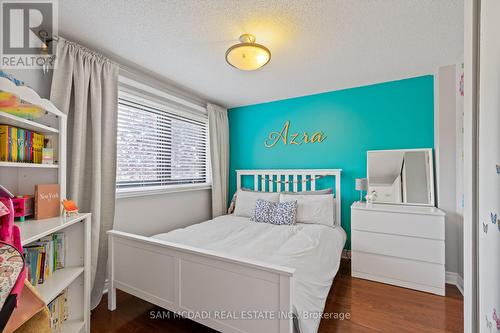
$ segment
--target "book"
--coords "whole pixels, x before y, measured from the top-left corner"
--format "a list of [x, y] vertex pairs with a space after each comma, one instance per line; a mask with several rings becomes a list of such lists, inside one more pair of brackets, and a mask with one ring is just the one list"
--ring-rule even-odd
[[53, 148], [43, 148], [42, 151], [42, 164], [54, 164], [54, 152]]
[[35, 219], [43, 219], [60, 216], [60, 205], [59, 188], [59, 184], [39, 184], [35, 186]]
[[0, 161], [33, 163], [42, 163], [45, 137], [41, 134], [24, 129], [15, 127], [8, 125], [4, 125], [0, 124]]
[[53, 265], [55, 270], [60, 269], [65, 267], [65, 234], [63, 233], [55, 233], [57, 234], [53, 234], [54, 246], [54, 252], [55, 252]]
[[62, 331], [62, 324], [67, 321], [69, 316], [68, 305], [68, 292], [66, 288], [61, 294], [60, 294], [52, 301], [47, 305], [49, 311], [50, 317], [50, 323], [52, 332], [56, 333]]
[[9, 148], [9, 129], [8, 131], [9, 126], [7, 125], [0, 125], [0, 161], [9, 161], [9, 154], [8, 156]]
[[54, 272], [65, 267], [65, 237], [64, 233], [57, 233], [44, 237], [38, 241], [24, 247], [27, 271], [27, 278], [34, 287], [39, 284], [43, 284], [46, 280], [51, 278]]

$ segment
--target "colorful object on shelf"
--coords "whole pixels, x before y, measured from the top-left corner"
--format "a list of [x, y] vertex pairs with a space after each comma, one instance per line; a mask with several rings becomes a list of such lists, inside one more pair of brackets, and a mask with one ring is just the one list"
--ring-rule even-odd
[[62, 202], [63, 208], [66, 216], [73, 215], [71, 214], [76, 214], [79, 212], [79, 208], [77, 206], [74, 201], [63, 199]]
[[42, 151], [42, 164], [50, 164], [50, 165], [54, 164], [54, 152], [53, 148], [43, 148]]
[[54, 150], [52, 147], [52, 140], [48, 139], [50, 138], [45, 138], [44, 141], [44, 147], [42, 150], [42, 164], [54, 164]]
[[41, 134], [31, 131], [7, 125], [0, 125], [0, 161], [34, 163], [40, 164], [42, 162], [44, 142], [45, 137]]
[[15, 105], [19, 104], [19, 100], [17, 96], [11, 93], [3, 91], [0, 91], [0, 108], [9, 107], [15, 106]]
[[0, 111], [11, 114], [18, 117], [31, 120], [39, 118], [44, 115], [45, 111], [40, 107], [32, 104], [26, 103], [22, 103], [18, 97], [10, 92], [0, 91]]
[[25, 218], [34, 215], [34, 197], [29, 195], [24, 195], [26, 196], [18, 196], [12, 199], [14, 208], [14, 217], [20, 221], [22, 222], [25, 221]]

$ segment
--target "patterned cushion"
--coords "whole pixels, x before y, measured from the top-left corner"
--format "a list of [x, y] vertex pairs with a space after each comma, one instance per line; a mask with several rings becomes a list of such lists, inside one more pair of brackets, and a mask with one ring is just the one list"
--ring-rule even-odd
[[291, 225], [295, 224], [296, 220], [297, 205], [297, 201], [288, 201], [286, 202], [275, 203], [275, 208], [271, 220], [271, 224], [282, 225]]
[[282, 203], [268, 201], [260, 199], [259, 198], [256, 202], [254, 210], [250, 220], [254, 222], [267, 223], [279, 225], [291, 225], [295, 223], [296, 219], [296, 214], [297, 202], [293, 201], [281, 202]]
[[255, 222], [266, 223], [270, 223], [272, 215], [274, 210], [275, 202], [268, 201], [261, 199], [257, 199], [254, 208], [253, 213], [250, 219], [251, 221]]

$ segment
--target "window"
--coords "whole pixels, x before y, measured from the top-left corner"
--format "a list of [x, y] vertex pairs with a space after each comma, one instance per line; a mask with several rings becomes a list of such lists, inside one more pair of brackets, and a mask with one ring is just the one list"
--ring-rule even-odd
[[117, 192], [138, 192], [181, 188], [208, 183], [207, 142], [207, 119], [206, 115], [196, 111], [186, 111], [184, 107], [143, 94], [132, 93], [126, 89], [120, 88], [118, 96], [117, 160]]

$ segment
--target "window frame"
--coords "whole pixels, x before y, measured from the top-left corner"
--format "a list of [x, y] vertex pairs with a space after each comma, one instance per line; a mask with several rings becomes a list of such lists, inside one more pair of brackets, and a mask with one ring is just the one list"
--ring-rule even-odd
[[204, 190], [208, 190], [212, 188], [210, 155], [210, 144], [208, 119], [206, 107], [202, 107], [187, 100], [170, 94], [147, 85], [119, 75], [117, 98], [122, 94], [133, 99], [136, 98], [139, 102], [142, 98], [149, 104], [156, 109], [194, 120], [206, 123], [206, 163], [205, 167], [206, 173], [206, 182], [195, 184], [179, 184], [151, 186], [141, 186], [125, 188], [119, 188], [115, 185], [116, 198], [136, 197], [180, 192]]

